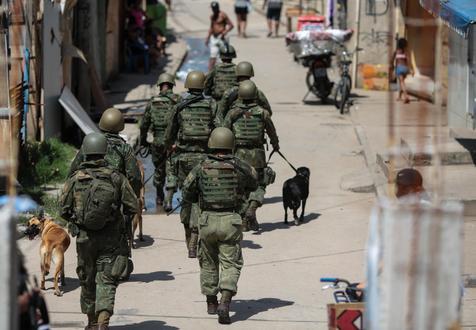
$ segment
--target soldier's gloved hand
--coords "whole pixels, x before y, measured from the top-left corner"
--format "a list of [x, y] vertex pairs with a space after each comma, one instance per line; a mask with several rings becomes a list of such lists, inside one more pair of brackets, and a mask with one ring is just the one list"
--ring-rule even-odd
[[280, 148], [279, 144], [275, 144], [277, 145], [273, 145], [273, 150], [277, 152], [281, 149]]

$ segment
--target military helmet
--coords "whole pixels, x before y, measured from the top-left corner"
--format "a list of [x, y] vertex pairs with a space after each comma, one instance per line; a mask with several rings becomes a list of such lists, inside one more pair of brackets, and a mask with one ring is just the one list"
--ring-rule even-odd
[[250, 62], [244, 61], [239, 63], [238, 63], [235, 70], [237, 78], [238, 77], [247, 77], [249, 78], [254, 77], [254, 71], [253, 66]]
[[204, 88], [205, 79], [205, 75], [203, 72], [199, 71], [192, 71], [190, 72], [189, 72], [186, 78], [185, 84], [185, 88], [190, 89], [196, 89], [203, 90]]
[[100, 120], [99, 124], [99, 128], [103, 131], [113, 133], [118, 133], [124, 129], [124, 118], [122, 114], [118, 109], [114, 108], [107, 108], [103, 113]]
[[213, 130], [210, 135], [208, 142], [208, 147], [211, 149], [216, 149], [233, 150], [235, 145], [235, 138], [233, 133], [230, 129], [223, 127], [218, 127]]
[[83, 140], [82, 146], [81, 148], [84, 155], [105, 155], [107, 151], [107, 140], [106, 138], [103, 134], [94, 132], [94, 133], [87, 134]]
[[219, 52], [221, 60], [222, 59], [232, 59], [237, 57], [235, 49], [233, 46], [227, 43], [223, 44], [225, 45], [220, 46]]
[[247, 81], [242, 81], [239, 86], [238, 95], [240, 99], [245, 100], [252, 100], [256, 99], [257, 95], [257, 89], [255, 83], [250, 80], [245, 80]]
[[168, 83], [174, 86], [175, 86], [175, 80], [174, 76], [168, 73], [162, 73], [159, 77], [157, 83], [158, 86], [162, 85], [160, 84]]

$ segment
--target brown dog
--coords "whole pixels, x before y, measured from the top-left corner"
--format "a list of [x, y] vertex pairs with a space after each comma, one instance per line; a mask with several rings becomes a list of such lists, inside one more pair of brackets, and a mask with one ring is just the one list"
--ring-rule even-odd
[[139, 208], [139, 212], [135, 215], [134, 216], [132, 224], [133, 224], [132, 233], [132, 238], [130, 243], [133, 249], [137, 248], [136, 247], [134, 243], [134, 238], [137, 227], [139, 227], [139, 232], [138, 237], [140, 241], [144, 241], [143, 237], [142, 224], [142, 213], [144, 209], [145, 203], [145, 199], [144, 172], [144, 168], [143, 164], [140, 160], [136, 160], [141, 173], [141, 178], [142, 186], [140, 191], [140, 195], [138, 200]]
[[61, 227], [50, 219], [42, 217], [33, 217], [28, 222], [28, 227], [25, 233], [31, 241], [36, 235], [41, 234], [40, 256], [41, 276], [40, 288], [45, 291], [45, 276], [49, 274], [52, 256], [56, 265], [54, 276], [54, 294], [58, 296], [62, 296], [58, 283], [59, 278], [61, 275], [61, 285], [65, 286], [64, 261], [64, 254], [70, 244], [70, 238], [67, 232]]

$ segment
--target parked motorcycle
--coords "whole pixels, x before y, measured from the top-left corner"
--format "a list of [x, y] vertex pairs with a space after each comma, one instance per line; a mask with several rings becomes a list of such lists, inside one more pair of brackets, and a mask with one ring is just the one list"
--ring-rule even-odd
[[310, 92], [317, 96], [324, 103], [326, 103], [328, 97], [332, 91], [334, 83], [330, 81], [328, 74], [328, 70], [331, 66], [332, 62], [332, 57], [336, 54], [329, 50], [323, 50], [317, 53], [305, 55], [300, 58], [304, 66], [309, 68], [306, 77], [306, 82], [308, 89], [308, 93], [304, 96], [304, 100]]

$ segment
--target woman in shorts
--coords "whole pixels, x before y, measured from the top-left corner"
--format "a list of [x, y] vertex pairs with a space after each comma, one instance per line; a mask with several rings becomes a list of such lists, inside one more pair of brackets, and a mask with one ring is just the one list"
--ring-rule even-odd
[[247, 17], [249, 10], [249, 0], [235, 0], [235, 13], [237, 17], [238, 36], [241, 37], [246, 38], [246, 33]]
[[405, 38], [400, 38], [397, 43], [397, 48], [395, 52], [393, 57], [393, 61], [395, 68], [395, 74], [397, 78], [399, 85], [399, 92], [397, 101], [401, 101], [403, 93], [403, 97], [404, 103], [409, 103], [409, 99], [405, 83], [405, 79], [408, 74], [411, 74], [413, 77], [413, 71], [411, 65], [409, 53], [407, 47], [408, 42]]
[[283, 4], [283, 0], [264, 0], [263, 6], [263, 10], [265, 9], [267, 4], [267, 15], [268, 33], [267, 37], [271, 37], [273, 34], [273, 30], [274, 32], [275, 37], [278, 37], [278, 33], [279, 27], [282, 8]]

